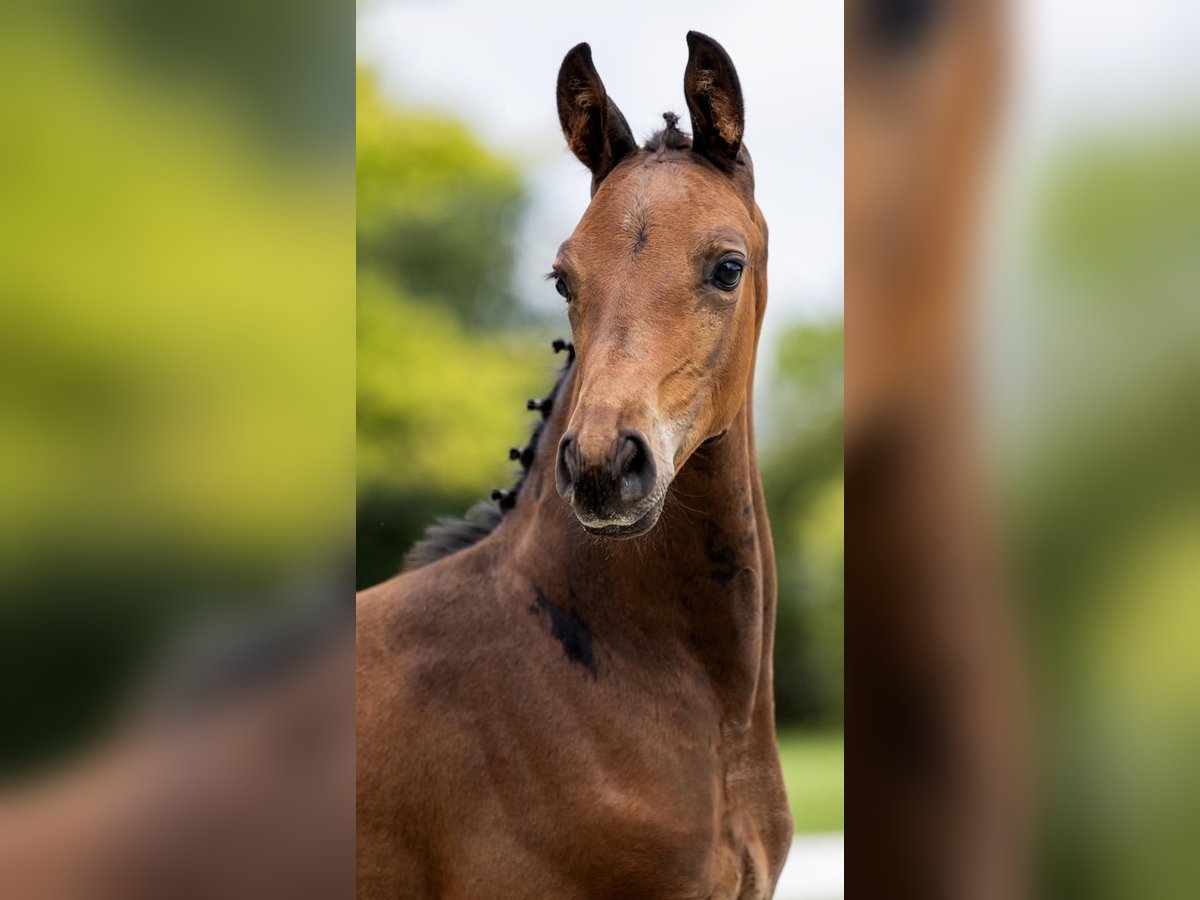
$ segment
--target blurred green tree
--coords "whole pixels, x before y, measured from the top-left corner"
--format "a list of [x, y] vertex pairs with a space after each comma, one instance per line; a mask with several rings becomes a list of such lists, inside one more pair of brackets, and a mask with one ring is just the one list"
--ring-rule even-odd
[[1182, 126], [1140, 128], [1130, 132], [1091, 129], [1069, 137], [1039, 172], [1038, 201], [1028, 235], [1026, 280], [1007, 302], [1019, 304], [1021, 363], [1012, 421], [1004, 430], [1009, 441], [1005, 491], [1012, 551], [1030, 628], [1030, 651], [1037, 689], [1042, 764], [1041, 878], [1047, 897], [1186, 897], [1200, 878], [1200, 861], [1193, 850], [1200, 800], [1195, 761], [1200, 750], [1200, 666], [1192, 644], [1200, 619], [1200, 553], [1200, 418], [1200, 359], [1195, 350], [1200, 329], [1195, 286], [1200, 268], [1195, 248], [1200, 240], [1200, 136], [1193, 121]]
[[843, 323], [838, 320], [795, 324], [780, 335], [764, 393], [764, 445], [760, 460], [776, 551], [779, 589], [775, 663], [777, 717], [781, 722], [809, 725], [829, 725], [840, 721], [842, 708], [844, 603], [843, 434]]
[[[250, 123], [224, 78], [197, 79], [130, 58], [103, 15], [77, 15], [58, 4], [38, 4], [0, 28], [0, 74], [29, 88], [5, 95], [6, 140], [0, 152], [0, 241], [6, 249], [0, 272], [0, 701], [8, 716], [0, 753], [0, 777], [41, 765], [101, 732], [172, 640], [201, 618], [278, 599], [299, 576], [349, 552], [351, 507], [348, 501], [352, 317], [350, 309], [353, 207], [344, 194], [349, 167], [331, 167], [319, 153], [281, 156]], [[349, 97], [349, 77], [329, 81], [325, 89]]]
[[357, 389], [358, 585], [367, 586], [395, 574], [407, 549], [438, 515], [458, 515], [493, 488], [514, 479], [506, 448], [522, 442], [527, 428], [523, 402], [552, 383], [554, 359], [540, 342], [548, 336], [521, 308], [512, 294], [513, 238], [524, 205], [524, 188], [515, 165], [484, 147], [464, 125], [443, 117], [393, 108], [382, 96], [370, 71], [358, 75], [357, 216], [358, 252], [358, 385]]
[[463, 324], [477, 328], [521, 320], [522, 309], [511, 292], [514, 240], [524, 207], [525, 190], [515, 164], [485, 148], [463, 124], [439, 115], [391, 108], [370, 71], [359, 71], [357, 89], [357, 239], [359, 268], [381, 273], [415, 301], [450, 309]]

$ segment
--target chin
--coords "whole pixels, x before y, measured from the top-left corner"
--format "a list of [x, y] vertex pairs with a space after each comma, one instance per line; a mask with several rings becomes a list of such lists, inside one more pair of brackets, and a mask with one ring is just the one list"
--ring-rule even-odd
[[629, 524], [600, 524], [595, 522], [589, 523], [580, 518], [580, 524], [587, 533], [594, 536], [616, 539], [628, 539], [640, 536], [650, 531], [657, 524], [665, 501], [665, 496], [658, 500], [635, 521]]

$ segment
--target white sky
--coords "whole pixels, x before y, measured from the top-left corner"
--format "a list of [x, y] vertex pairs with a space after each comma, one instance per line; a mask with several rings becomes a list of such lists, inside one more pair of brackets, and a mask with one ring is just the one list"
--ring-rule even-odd
[[1017, 7], [1014, 76], [1015, 121], [1010, 124], [1024, 142], [1043, 144], [1078, 126], [1099, 123], [1127, 128], [1195, 112], [1200, 89], [1200, 2], [1188, 0], [1014, 0]]
[[557, 71], [565, 52], [580, 41], [588, 41], [605, 86], [640, 139], [662, 126], [661, 113], [674, 109], [689, 128], [681, 84], [687, 57], [685, 33], [692, 28], [713, 36], [728, 50], [738, 70], [746, 100], [746, 142], [754, 157], [758, 199], [771, 229], [770, 281], [771, 299], [767, 326], [798, 315], [841, 314], [843, 277], [843, 6], [841, 0], [812, 0], [795, 3], [738, 3], [691, 0], [686, 5], [647, 1], [605, 3], [602, 15], [595, 5], [527, 0], [503, 3], [474, 0], [385, 1], [363, 7], [358, 18], [358, 58], [378, 70], [385, 92], [401, 101], [444, 109], [466, 120], [490, 143], [522, 160], [532, 191], [531, 205], [519, 249], [517, 286], [523, 298], [558, 310], [562, 302], [541, 277], [548, 270], [558, 244], [571, 232], [588, 202], [590, 177], [564, 146], [554, 100]]

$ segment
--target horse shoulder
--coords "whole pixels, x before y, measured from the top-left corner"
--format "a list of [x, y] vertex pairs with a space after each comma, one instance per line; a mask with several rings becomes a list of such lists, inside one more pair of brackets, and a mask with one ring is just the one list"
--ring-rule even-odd
[[472, 758], [474, 747], [454, 711], [454, 685], [463, 670], [457, 654], [466, 613], [455, 601], [454, 577], [432, 572], [433, 566], [401, 575], [358, 596], [356, 620], [356, 681], [358, 846], [360, 897], [443, 896], [450, 845], [471, 811], [461, 802], [462, 792], [447, 789], [450, 784], [465, 782], [479, 761]]

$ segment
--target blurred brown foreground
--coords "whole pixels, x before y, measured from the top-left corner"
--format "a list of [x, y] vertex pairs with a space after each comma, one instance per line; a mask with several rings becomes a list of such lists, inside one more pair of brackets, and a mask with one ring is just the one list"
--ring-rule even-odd
[[872, 865], [851, 865], [846, 881], [850, 897], [1009, 898], [1024, 896], [1021, 816], [1024, 754], [1011, 603], [997, 572], [975, 445], [971, 387], [968, 281], [978, 225], [979, 197], [998, 110], [1002, 42], [998, 3], [850, 2], [846, 19], [846, 442], [848, 547], [847, 598], [847, 757], [857, 848]]
[[0, 879], [6, 896], [28, 900], [132, 900], [156, 898], [219, 898], [237, 900], [281, 897], [321, 899], [352, 896], [354, 832], [353, 647], [349, 610], [335, 585], [326, 585], [321, 603], [252, 631], [243, 626], [215, 639], [174, 675], [159, 674], [146, 705], [78, 763], [6, 791], [0, 810]]

